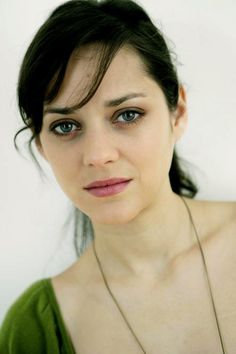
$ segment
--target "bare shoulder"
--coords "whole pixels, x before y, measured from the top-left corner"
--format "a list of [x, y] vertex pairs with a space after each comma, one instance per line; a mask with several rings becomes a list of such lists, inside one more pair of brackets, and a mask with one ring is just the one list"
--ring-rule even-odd
[[186, 199], [192, 214], [193, 220], [206, 257], [207, 262], [216, 278], [221, 274], [221, 279], [223, 278], [226, 280], [229, 276], [229, 274], [236, 273], [236, 202], [220, 201], [207, 201]]
[[[189, 206], [191, 209], [196, 228], [197, 228], [208, 266], [211, 270], [211, 275], [214, 279], [220, 293], [221, 285], [218, 284], [219, 280], [224, 281], [225, 287], [228, 280], [231, 285], [232, 283], [232, 274], [236, 274], [236, 202], [214, 201], [208, 201], [190, 200], [189, 198]], [[236, 289], [232, 289], [235, 294], [235, 301], [236, 299]], [[236, 284], [236, 275], [233, 283]]]
[[200, 232], [202, 239], [220, 237], [224, 235], [232, 236], [236, 243], [236, 201], [211, 201], [205, 200], [185, 199], [191, 209], [193, 218]]
[[[94, 269], [97, 269], [94, 266], [94, 260], [91, 255], [91, 247], [89, 246], [78, 260], [67, 269], [61, 273], [51, 278], [52, 286], [53, 286], [56, 298], [65, 318], [66, 318], [69, 323], [70, 319], [68, 318], [69, 314], [75, 314], [75, 309], [80, 310], [80, 308], [84, 306], [85, 299], [93, 301], [94, 293], [90, 285], [96, 277], [96, 274], [94, 274]], [[67, 301], [69, 297], [70, 301]]]

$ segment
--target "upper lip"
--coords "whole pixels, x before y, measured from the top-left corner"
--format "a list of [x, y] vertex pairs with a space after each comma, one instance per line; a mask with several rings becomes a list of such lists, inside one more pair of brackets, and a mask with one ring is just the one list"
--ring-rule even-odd
[[86, 189], [99, 187], [103, 187], [112, 185], [120, 183], [127, 181], [129, 181], [132, 179], [124, 178], [110, 178], [112, 179], [102, 180], [98, 180], [91, 183], [84, 187]]

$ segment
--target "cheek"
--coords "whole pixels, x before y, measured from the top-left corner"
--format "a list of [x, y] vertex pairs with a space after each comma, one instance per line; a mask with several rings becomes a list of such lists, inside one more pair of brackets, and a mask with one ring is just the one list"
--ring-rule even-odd
[[79, 179], [79, 171], [78, 160], [77, 160], [70, 154], [65, 154], [65, 156], [61, 155], [61, 157], [60, 158], [56, 157], [56, 159], [52, 162], [51, 166], [53, 170], [55, 176], [58, 182], [64, 189], [68, 190], [72, 189], [74, 183], [78, 184], [79, 182], [78, 177]]
[[48, 163], [56, 179], [63, 190], [67, 193], [68, 188], [70, 191], [70, 185], [72, 188], [72, 181], [76, 181], [77, 178], [76, 173], [78, 173], [79, 168], [78, 163], [78, 154], [65, 147], [62, 143], [61, 146], [56, 146], [52, 143], [47, 141], [46, 140], [42, 141], [44, 149], [44, 153]]
[[139, 164], [140, 177], [144, 183], [142, 184], [145, 186], [146, 190], [151, 192], [153, 188], [153, 185], [157, 187], [165, 180], [168, 176], [173, 154], [173, 145], [168, 130], [159, 130], [157, 133], [157, 129], [153, 129], [147, 137], [146, 135], [146, 139], [141, 140], [139, 144], [140, 146], [139, 153], [136, 158], [137, 164]]

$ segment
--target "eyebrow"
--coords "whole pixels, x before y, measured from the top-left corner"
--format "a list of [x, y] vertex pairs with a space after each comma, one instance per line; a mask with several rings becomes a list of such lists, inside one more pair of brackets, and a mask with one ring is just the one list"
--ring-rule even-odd
[[106, 101], [105, 102], [105, 106], [108, 107], [113, 107], [118, 106], [124, 102], [133, 98], [140, 97], [145, 97], [147, 96], [143, 93], [131, 93], [124, 96], [114, 99]]
[[[124, 102], [133, 98], [140, 97], [145, 97], [147, 96], [143, 93], [130, 93], [126, 95], [121, 97], [105, 101], [104, 103], [105, 107], [115, 107], [120, 105]], [[53, 113], [65, 115], [71, 114], [75, 112], [77, 108], [73, 107], [49, 107], [44, 110], [44, 115], [48, 114], [49, 113]]]

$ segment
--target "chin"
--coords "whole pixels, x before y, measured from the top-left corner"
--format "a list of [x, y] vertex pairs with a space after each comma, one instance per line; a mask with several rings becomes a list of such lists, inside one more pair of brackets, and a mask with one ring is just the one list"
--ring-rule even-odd
[[93, 222], [106, 225], [122, 225], [127, 224], [135, 219], [139, 213], [138, 212], [137, 210], [133, 210], [129, 209], [128, 211], [128, 208], [119, 210], [117, 207], [115, 211], [113, 208], [109, 208], [109, 210], [105, 210], [101, 208], [98, 213], [87, 213], [87, 214]]

